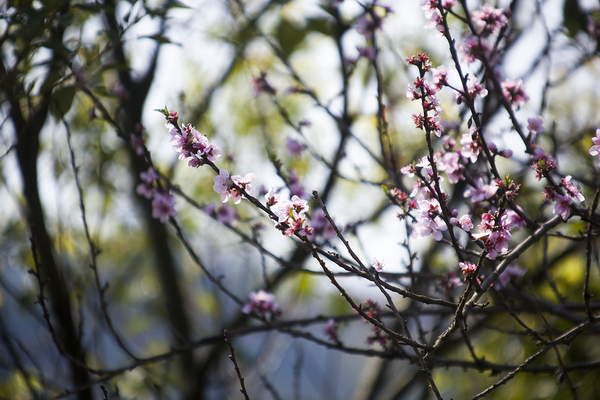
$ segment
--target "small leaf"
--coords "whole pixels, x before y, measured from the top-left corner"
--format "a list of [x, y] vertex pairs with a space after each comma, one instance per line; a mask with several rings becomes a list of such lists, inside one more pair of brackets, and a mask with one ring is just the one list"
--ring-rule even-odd
[[162, 114], [166, 117], [169, 116], [169, 112], [166, 105], [165, 105], [164, 109], [155, 109], [152, 111], [156, 111]]
[[146, 38], [149, 39], [155, 40], [157, 43], [162, 44], [174, 44], [169, 39], [164, 36], [160, 34], [154, 34], [156, 35], [145, 36], [141, 36], [140, 39]]
[[50, 110], [54, 116], [58, 119], [62, 118], [70, 109], [72, 105], [76, 92], [76, 86], [66, 86], [58, 89], [54, 92], [52, 102], [50, 106]]

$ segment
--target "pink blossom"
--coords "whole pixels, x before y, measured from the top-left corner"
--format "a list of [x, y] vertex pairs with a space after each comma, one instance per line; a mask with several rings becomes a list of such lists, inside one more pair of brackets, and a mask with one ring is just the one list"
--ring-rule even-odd
[[289, 188], [292, 195], [295, 195], [302, 198], [306, 198], [310, 196], [309, 195], [304, 189], [294, 169], [292, 169], [291, 171], [290, 169], [289, 180]]
[[[420, 4], [421, 8], [425, 11], [425, 16], [430, 22], [425, 25], [425, 29], [431, 29], [436, 28], [442, 35], [445, 29], [441, 23], [441, 17], [437, 8], [439, 3], [438, 0], [422, 0]], [[442, 8], [449, 9], [458, 2], [455, 0], [442, 0], [441, 3]]]
[[489, 184], [484, 184], [481, 177], [475, 181], [477, 187], [468, 189], [464, 193], [464, 197], [471, 197], [471, 201], [474, 203], [478, 203], [484, 200], [491, 198], [496, 192], [498, 188], [496, 183], [497, 182], [493, 181]]
[[476, 95], [482, 98], [486, 97], [488, 93], [487, 89], [484, 88], [475, 77], [469, 77], [467, 84], [468, 93], [470, 98], [474, 99]]
[[499, 254], [506, 253], [508, 250], [508, 243], [512, 237], [510, 231], [513, 225], [511, 219], [505, 216], [505, 211], [500, 216], [498, 211], [494, 212], [490, 211], [481, 215], [481, 222], [478, 228], [478, 232], [472, 236], [479, 240], [484, 240], [484, 249], [488, 252], [487, 257], [492, 260], [496, 259]]
[[505, 79], [501, 84], [502, 92], [504, 97], [511, 103], [519, 107], [529, 100], [529, 98], [524, 89], [523, 85], [523, 81], [520, 79]]
[[539, 146], [535, 146], [533, 153], [530, 157], [534, 162], [533, 167], [536, 171], [536, 179], [541, 180], [543, 176], [556, 168], [556, 163], [553, 157], [548, 154]]
[[291, 156], [297, 157], [301, 156], [302, 152], [307, 148], [306, 144], [299, 142], [296, 140], [290, 137], [288, 137], [286, 143], [286, 147]]
[[498, 254], [502, 254], [508, 252], [508, 243], [511, 238], [511, 234], [506, 231], [494, 231], [489, 235], [488, 239], [485, 244], [485, 248], [488, 252], [487, 258], [494, 260], [497, 258]]
[[[435, 87], [431, 87], [428, 81], [422, 78], [418, 78], [413, 82], [414, 88], [409, 87], [406, 92], [407, 97], [413, 101], [421, 99], [424, 112], [428, 114], [426, 118], [423, 114], [414, 114], [412, 117], [416, 128], [429, 132], [433, 132], [436, 136], [440, 137], [443, 131], [443, 128], [439, 120], [439, 114], [443, 112], [439, 101], [435, 95], [438, 89]], [[423, 53], [416, 56], [407, 57], [407, 62], [411, 65], [418, 66], [421, 72], [431, 69], [431, 63], [427, 54]]]
[[438, 67], [431, 70], [433, 77], [434, 84], [437, 90], [441, 90], [440, 89], [448, 84], [447, 80], [448, 70], [446, 66], [442, 65]]
[[502, 9], [494, 8], [490, 3], [484, 3], [479, 9], [472, 12], [473, 22], [481, 35], [486, 36], [491, 34], [498, 35], [501, 29], [508, 24], [508, 19]]
[[154, 183], [152, 182], [159, 179], [159, 176], [155, 169], [151, 167], [146, 171], [148, 172], [141, 172], [140, 175], [140, 179], [144, 182], [151, 184]]
[[[419, 162], [414, 166], [421, 168], [422, 168], [422, 173], [428, 176], [433, 176], [433, 171], [429, 158], [429, 156], [423, 156]], [[437, 167], [437, 157], [435, 156], [434, 155], [433, 159], [434, 165], [435, 163]]]
[[426, 29], [434, 29], [438, 32], [434, 32], [434, 36], [443, 36], [445, 32], [445, 28], [442, 22], [442, 19], [439, 13], [435, 13], [429, 18], [429, 22], [423, 27]]
[[[255, 177], [254, 173], [249, 173], [243, 176], [237, 175], [231, 176], [231, 180], [241, 189], [242, 189], [247, 193], [251, 191], [251, 182]], [[243, 195], [241, 191], [236, 188], [232, 187], [230, 190], [230, 194], [235, 204], [239, 204]]]
[[434, 199], [430, 200], [420, 200], [418, 203], [420, 212], [417, 216], [417, 222], [413, 227], [413, 234], [418, 237], [425, 237], [430, 235], [437, 241], [441, 240], [443, 236], [441, 232], [447, 230], [447, 227], [440, 215], [439, 203]]
[[462, 215], [464, 216], [460, 217], [458, 221], [460, 225], [463, 230], [468, 232], [469, 231], [473, 228], [473, 224], [469, 215]]
[[382, 310], [380, 305], [375, 301], [371, 299], [367, 299], [365, 302], [360, 304], [360, 309], [368, 316], [372, 318], [378, 317], [376, 316], [381, 313]]
[[206, 136], [202, 134], [194, 127], [190, 124], [184, 125], [179, 129], [169, 122], [166, 126], [170, 131], [171, 137], [170, 142], [174, 150], [180, 154], [178, 158], [181, 160], [192, 157], [187, 164], [192, 167], [198, 167], [204, 164], [203, 156], [213, 162], [221, 155], [220, 151], [213, 145], [210, 142]]
[[144, 151], [145, 140], [141, 134], [142, 133], [136, 134], [132, 133], [130, 136], [130, 142], [135, 151], [138, 156], [142, 156]]
[[554, 188], [550, 187], [545, 187], [543, 194], [550, 201], [555, 201], [554, 214], [559, 214], [566, 221], [570, 215], [570, 206], [574, 200], [581, 202], [585, 200], [585, 197], [581, 194], [580, 189], [571, 182], [571, 176], [569, 175], [562, 179], [558, 186], [564, 189], [566, 193], [564, 195], [555, 192]]
[[171, 125], [171, 128], [169, 132], [171, 135], [170, 144], [171, 142], [172, 147], [176, 152], [180, 153], [179, 159], [182, 160], [188, 157], [192, 154], [188, 148], [190, 143], [189, 139], [188, 139], [187, 135], [183, 135], [181, 132]]
[[589, 151], [589, 154], [593, 156], [599, 156], [600, 159], [600, 129], [599, 127], [596, 131], [596, 136], [592, 138], [592, 140], [593, 144]]
[[485, 41], [481, 40], [478, 36], [474, 35], [467, 35], [464, 40], [464, 44], [459, 45], [459, 49], [461, 52], [463, 57], [467, 63], [472, 63], [477, 60], [481, 59], [482, 55], [487, 55], [490, 51], [489, 45]]
[[420, 98], [421, 96], [420, 94], [411, 87], [409, 86], [407, 89], [406, 93], [406, 97], [412, 101]]
[[472, 274], [477, 270], [477, 266], [471, 262], [467, 261], [465, 262], [461, 262], [460, 261], [459, 266], [462, 271], [464, 276], [468, 276]]
[[285, 201], [281, 202], [276, 214], [279, 218], [278, 222], [282, 223], [288, 221], [290, 218], [294, 220], [298, 219], [303, 218], [304, 213], [308, 211], [309, 207], [307, 201], [298, 197], [299, 196], [294, 195], [290, 201]]
[[329, 240], [336, 237], [337, 233], [331, 224], [327, 219], [322, 209], [318, 208], [312, 215], [311, 220], [311, 224], [314, 229], [314, 234], [318, 234], [322, 236], [325, 240]]
[[223, 204], [216, 214], [216, 217], [219, 222], [226, 224], [232, 224], [237, 221], [238, 217], [238, 214], [235, 209], [234, 209], [226, 204]]
[[460, 278], [457, 277], [455, 271], [449, 271], [446, 276], [443, 277], [439, 285], [441, 289], [443, 289], [446, 296], [449, 296], [452, 290], [456, 287], [462, 286], [463, 284]]
[[357, 32], [364, 36], [367, 40], [371, 40], [373, 33], [381, 28], [384, 20], [383, 18], [389, 14], [394, 12], [389, 6], [378, 5], [372, 9], [356, 20], [355, 25]]
[[378, 271], [380, 271], [385, 267], [385, 263], [382, 261], [380, 261], [375, 258], [374, 257], [374, 261], [370, 265]]
[[515, 226], [521, 229], [525, 228], [525, 221], [513, 210], [508, 209], [501, 217], [502, 225], [507, 229], [511, 229]]
[[[466, 133], [462, 134], [462, 138], [460, 142], [462, 146], [461, 155], [465, 158], [470, 159], [472, 163], [476, 162], [481, 149], [477, 140], [473, 140], [473, 134], [474, 130], [470, 133]], [[478, 137], [478, 134], [475, 135]]]
[[173, 197], [168, 193], [163, 193], [155, 191], [153, 196], [152, 205], [152, 217], [160, 220], [161, 222], [165, 222], [169, 217], [173, 217], [177, 215], [177, 212], [173, 208], [175, 201]]
[[565, 177], [564, 177], [559, 184], [560, 187], [564, 188], [567, 193], [567, 195], [573, 199], [578, 201], [581, 202], [585, 201], [585, 197], [582, 194], [580, 190], [575, 184], [571, 182], [572, 177], [569, 175]]
[[407, 175], [411, 178], [414, 177], [415, 172], [416, 172], [415, 166], [416, 165], [410, 164], [406, 166], [401, 168], [400, 171], [402, 174]]
[[140, 172], [140, 179], [143, 181], [136, 188], [136, 193], [145, 197], [148, 199], [152, 198], [156, 188], [153, 187], [153, 182], [159, 178], [158, 174], [151, 166], [147, 172]]
[[510, 149], [506, 149], [501, 151], [497, 154], [503, 157], [508, 159], [512, 157], [513, 155], [513, 151]]
[[537, 116], [532, 118], [528, 118], [528, 129], [533, 138], [534, 137], [539, 133], [541, 133], [545, 132], [546, 128], [545, 128], [543, 119], [541, 116]]
[[420, 6], [425, 11], [425, 15], [429, 20], [432, 16], [438, 12], [437, 5], [439, 4], [437, 0], [421, 0]]
[[503, 289], [504, 289], [513, 276], [517, 278], [524, 275], [526, 271], [515, 265], [508, 265], [502, 273], [498, 277], [498, 282]]
[[146, 197], [148, 199], [152, 198], [153, 194], [155, 190], [152, 184], [144, 183], [144, 182], [137, 185], [136, 189], [136, 193], [139, 195]]
[[290, 202], [288, 200], [281, 202], [275, 213], [278, 217], [276, 225], [279, 228], [285, 227], [284, 235], [289, 236], [294, 234], [305, 235], [310, 235], [314, 233], [314, 229], [311, 227], [303, 225], [306, 221], [305, 213], [308, 211], [309, 207], [307, 201], [295, 195], [294, 195]]
[[561, 195], [555, 192], [554, 199], [555, 203], [555, 207], [553, 213], [560, 215], [562, 219], [566, 221], [570, 215], [570, 206], [572, 202], [571, 197]]
[[203, 211], [207, 214], [211, 216], [216, 216], [216, 212], [217, 206], [216, 204], [211, 202], [204, 206]]
[[269, 83], [266, 79], [266, 75], [267, 75], [265, 71], [261, 71], [260, 76], [253, 78], [252, 83], [255, 96], [262, 94], [260, 93], [275, 94], [276, 91]]
[[338, 340], [339, 342], [338, 332], [339, 326], [334, 319], [329, 319], [327, 324], [324, 329], [324, 333], [332, 340], [337, 342]]
[[358, 52], [359, 54], [359, 58], [362, 57], [366, 58], [369, 60], [374, 61], [376, 56], [376, 52], [374, 48], [371, 46], [367, 46], [365, 47], [357, 47]]
[[213, 162], [215, 162], [217, 158], [221, 156], [221, 153], [214, 145], [210, 144], [205, 150], [203, 156], [204, 154], [207, 158], [207, 159]]
[[229, 189], [233, 183], [231, 179], [230, 175], [225, 169], [220, 169], [219, 174], [213, 178], [214, 183], [213, 190], [217, 193], [221, 194], [221, 199], [223, 203], [227, 202], [230, 196]]
[[449, 179], [450, 183], [456, 183], [460, 180], [464, 179], [463, 173], [464, 169], [463, 165], [459, 163], [460, 159], [460, 155], [455, 152], [446, 152], [439, 161], [439, 165], [442, 165]]
[[265, 197], [268, 206], [273, 206], [279, 202], [280, 197], [277, 193], [275, 189], [276, 188], [271, 187], [264, 197]]
[[263, 290], [259, 290], [258, 292], [253, 292], [249, 294], [250, 299], [250, 303], [245, 305], [242, 310], [245, 314], [249, 314], [252, 312], [254, 312], [260, 316], [269, 318], [275, 315], [281, 314], [281, 311], [279, 307], [275, 302], [275, 297], [274, 295]]

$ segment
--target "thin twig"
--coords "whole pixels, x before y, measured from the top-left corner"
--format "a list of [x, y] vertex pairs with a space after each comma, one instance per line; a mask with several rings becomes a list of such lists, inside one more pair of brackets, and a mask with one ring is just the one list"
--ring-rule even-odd
[[223, 336], [225, 341], [229, 348], [231, 353], [229, 357], [232, 362], [233, 362], [235, 369], [241, 388], [240, 390], [246, 400], [251, 400], [247, 392], [245, 387], [244, 378], [243, 378], [235, 356], [234, 348], [232, 344], [227, 330], [224, 330]]

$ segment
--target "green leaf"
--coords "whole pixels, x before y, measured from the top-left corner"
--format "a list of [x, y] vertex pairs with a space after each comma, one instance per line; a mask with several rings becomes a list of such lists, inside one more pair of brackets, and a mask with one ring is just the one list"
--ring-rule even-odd
[[72, 105], [76, 91], [76, 86], [66, 86], [58, 89], [54, 92], [50, 106], [50, 111], [57, 119], [61, 119], [70, 109]]
[[169, 116], [169, 112], [166, 105], [165, 105], [164, 109], [155, 109], [152, 111], [156, 111], [162, 114], [166, 117]]
[[307, 20], [306, 27], [302, 28], [296, 27], [285, 19], [282, 19], [276, 33], [276, 36], [283, 51], [286, 55], [290, 55], [304, 40], [310, 32], [319, 32], [326, 35], [331, 35], [332, 31], [328, 19], [311, 19]]
[[585, 14], [580, 8], [577, 0], [565, 0], [563, 12], [564, 20], [564, 26], [567, 28], [568, 34], [571, 38], [575, 37], [578, 32], [586, 32], [587, 19]]
[[182, 46], [180, 44], [171, 42], [168, 38], [160, 34], [154, 34], [156, 35], [146, 36], [141, 36], [140, 39], [146, 38], [149, 39], [155, 40], [157, 43], [162, 44], [174, 44], [178, 46]]

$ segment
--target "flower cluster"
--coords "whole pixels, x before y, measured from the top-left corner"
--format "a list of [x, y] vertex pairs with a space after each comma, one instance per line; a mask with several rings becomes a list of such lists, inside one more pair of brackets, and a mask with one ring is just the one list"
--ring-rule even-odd
[[442, 23], [442, 19], [440, 11], [449, 10], [459, 1], [455, 0], [422, 0], [420, 4], [421, 8], [425, 11], [425, 15], [429, 22], [425, 26], [426, 29], [436, 29], [442, 36], [445, 32], [445, 29]]
[[335, 230], [331, 224], [327, 219], [324, 212], [319, 208], [312, 214], [311, 219], [311, 225], [314, 230], [311, 236], [311, 241], [313, 236], [318, 235], [326, 240], [330, 240], [337, 236], [337, 234]]
[[558, 193], [553, 187], [546, 187], [543, 193], [547, 200], [555, 202], [554, 214], [559, 214], [563, 220], [567, 220], [570, 215], [570, 207], [574, 200], [581, 202], [583, 202], [585, 199], [580, 190], [575, 184], [571, 182], [572, 177], [568, 175], [561, 180], [558, 187], [564, 190], [564, 194]]
[[298, 177], [294, 169], [290, 169], [288, 187], [290, 191], [292, 196], [295, 195], [301, 198], [307, 198], [311, 195], [305, 191], [303, 186]]
[[174, 116], [174, 123], [169, 121], [166, 125], [171, 135], [170, 143], [175, 151], [179, 153], [179, 160], [190, 158], [188, 165], [192, 167], [198, 167], [204, 165], [204, 157], [213, 163], [221, 155], [220, 151], [215, 146], [211, 144], [207, 137], [194, 128], [190, 123], [179, 128], [176, 124], [176, 113]]
[[376, 269], [374, 270], [381, 271], [385, 266], [385, 265], [384, 261], [377, 260], [377, 258], [374, 258], [374, 260], [371, 264], [372, 267]]
[[[404, 192], [398, 188], [392, 188], [388, 190], [388, 195], [393, 202], [399, 206], [406, 212], [417, 208], [417, 202], [413, 199], [409, 198], [408, 194]], [[414, 168], [413, 164], [409, 166]]]
[[533, 153], [530, 157], [534, 162], [532, 166], [536, 172], [536, 177], [539, 181], [545, 176], [547, 176], [550, 172], [556, 168], [556, 162], [553, 157], [546, 153], [541, 147], [535, 146], [533, 152]]
[[[306, 216], [305, 214], [309, 208], [307, 201], [294, 194], [290, 200], [286, 200], [280, 203], [278, 208], [275, 212], [278, 218], [276, 222], [276, 227], [283, 230], [284, 235], [289, 236], [296, 234], [304, 236], [305, 235], [311, 235], [314, 231], [314, 229], [305, 224], [306, 220]], [[273, 197], [266, 197], [268, 203], [273, 201]], [[267, 195], [273, 191], [271, 189]]]
[[464, 261], [466, 262], [461, 262], [460, 261], [459, 266], [462, 271], [463, 275], [466, 277], [470, 276], [475, 273], [477, 269], [477, 265], [469, 261]]
[[513, 105], [519, 107], [526, 103], [529, 99], [529, 97], [526, 93], [523, 86], [523, 81], [520, 79], [507, 79], [501, 82], [501, 87], [503, 96]]
[[538, 133], [542, 133], [545, 132], [546, 128], [545, 128], [543, 119], [541, 116], [537, 116], [532, 118], [528, 118], [528, 128], [530, 135], [530, 141], [533, 141]]
[[324, 330], [325, 335], [329, 337], [332, 341], [339, 342], [339, 333], [338, 335], [339, 328], [339, 324], [333, 319], [329, 319], [328, 322], [325, 327]]
[[443, 238], [442, 231], [447, 230], [447, 227], [440, 215], [442, 214], [439, 206], [439, 202], [435, 199], [423, 199], [418, 201], [419, 211], [417, 215], [417, 222], [413, 227], [413, 234], [418, 237], [423, 237], [431, 235], [437, 242]]
[[250, 293], [250, 302], [244, 306], [242, 310], [245, 314], [249, 314], [253, 312], [262, 317], [271, 318], [269, 317], [280, 315], [281, 311], [279, 307], [275, 302], [275, 296], [272, 294], [261, 290], [257, 292]]
[[155, 182], [158, 182], [159, 176], [157, 172], [151, 166], [147, 172], [140, 172], [140, 178], [142, 181], [136, 188], [136, 193], [149, 199], [152, 198], [152, 217], [158, 219], [162, 222], [165, 222], [169, 217], [173, 217], [177, 215], [177, 213], [174, 209], [175, 200], [168, 192], [164, 192], [160, 190], [155, 186]]
[[488, 42], [482, 39], [476, 35], [469, 35], [465, 37], [463, 43], [459, 47], [462, 57], [468, 64], [470, 64], [485, 57], [488, 58], [491, 52], [491, 47]]
[[507, 13], [503, 9], [494, 8], [490, 3], [484, 3], [479, 9], [472, 12], [473, 22], [479, 34], [484, 37], [491, 35], [498, 35], [501, 29], [505, 27], [508, 23]]
[[498, 277], [498, 283], [500, 287], [505, 288], [512, 278], [516, 278], [520, 277], [524, 275], [526, 271], [522, 269], [516, 265], [508, 265], [502, 273]]
[[593, 156], [598, 156], [600, 159], [600, 128], [598, 128], [595, 133], [596, 135], [592, 140], [593, 144], [589, 151], [589, 154]]
[[204, 211], [209, 215], [215, 218], [222, 223], [231, 225], [238, 220], [239, 216], [237, 212], [234, 208], [230, 207], [225, 204], [218, 208], [215, 203], [209, 203], [204, 207]]
[[251, 191], [251, 182], [255, 177], [253, 173], [249, 173], [244, 176], [235, 175], [231, 176], [226, 170], [220, 168], [219, 174], [213, 178], [214, 183], [213, 190], [221, 195], [221, 202], [226, 203], [231, 197], [235, 205], [239, 204], [245, 191], [247, 193]]
[[380, 314], [382, 310], [380, 305], [375, 301], [371, 299], [367, 299], [365, 302], [360, 304], [360, 308], [367, 316], [371, 318], [375, 318]]
[[455, 270], [451, 270], [442, 278], [438, 286], [443, 290], [445, 295], [449, 296], [452, 290], [456, 287], [462, 286], [463, 284], [460, 278], [456, 274]]
[[429, 132], [433, 132], [436, 136], [440, 137], [443, 131], [443, 128], [439, 120], [439, 114], [443, 112], [436, 95], [439, 86], [445, 79], [443, 72], [436, 71], [436, 75], [437, 79], [436, 84], [432, 87], [427, 80], [424, 79], [424, 74], [431, 69], [431, 63], [427, 54], [423, 53], [407, 58], [407, 64], [419, 67], [420, 76], [413, 82], [414, 88], [409, 87], [406, 92], [406, 96], [413, 101], [420, 100], [424, 113], [422, 114], [414, 114], [412, 117], [416, 128]]
[[260, 75], [252, 79], [253, 88], [255, 96], [257, 96], [262, 93], [266, 93], [272, 95], [276, 93], [276, 91], [270, 84], [266, 79], [267, 72], [261, 71]]
[[470, 132], [462, 134], [462, 138], [460, 141], [462, 148], [460, 152], [465, 159], [469, 159], [472, 163], [476, 162], [482, 148], [481, 147], [479, 138], [479, 134], [476, 128], [472, 127]]
[[501, 211], [499, 210], [487, 212], [481, 215], [481, 220], [477, 233], [473, 235], [474, 239], [484, 240], [484, 247], [487, 252], [487, 257], [492, 260], [495, 260], [499, 254], [505, 254], [508, 250], [508, 243], [512, 237], [511, 232], [512, 228], [516, 226], [520, 228], [524, 228], [524, 222], [515, 211], [509, 209]]
[[371, 40], [375, 31], [380, 30], [387, 15], [393, 13], [393, 11], [389, 6], [379, 5], [370, 5], [365, 7], [365, 14], [358, 18], [355, 23], [355, 27], [358, 33], [364, 36], [367, 40]]
[[286, 143], [286, 147], [289, 153], [294, 157], [300, 157], [302, 153], [307, 147], [307, 145], [298, 141], [291, 137], [288, 137]]
[[495, 195], [498, 189], [498, 186], [495, 180], [492, 180], [490, 184], [485, 184], [480, 176], [475, 182], [475, 187], [465, 190], [464, 195], [466, 197], [471, 197], [471, 201], [475, 204], [479, 203], [490, 198]]

